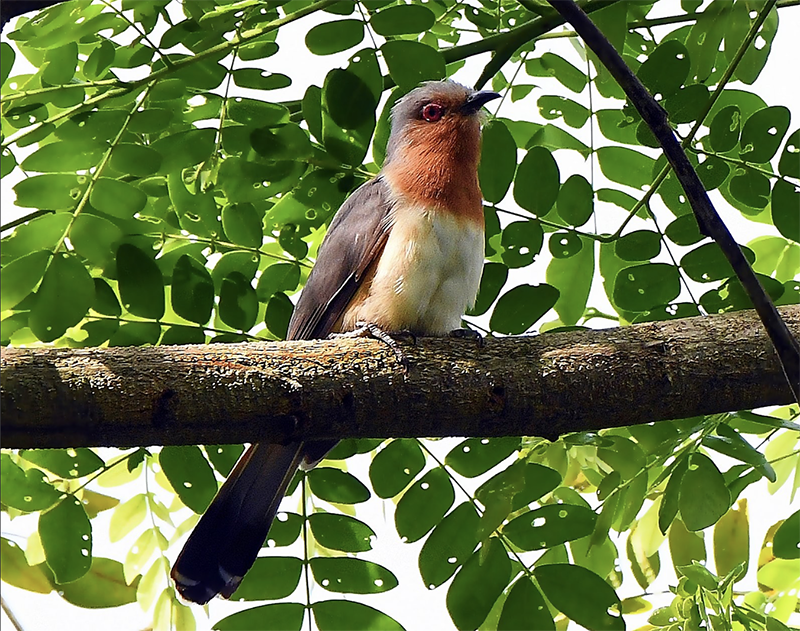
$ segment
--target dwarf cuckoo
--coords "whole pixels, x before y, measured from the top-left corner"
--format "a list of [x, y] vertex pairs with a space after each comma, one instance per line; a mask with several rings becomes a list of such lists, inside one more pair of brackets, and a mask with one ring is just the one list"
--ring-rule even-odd
[[[482, 271], [484, 250], [484, 219], [477, 173], [480, 150], [481, 106], [500, 95], [489, 91], [475, 91], [452, 81], [428, 82], [406, 94], [392, 109], [392, 125], [384, 166], [377, 176], [357, 189], [339, 209], [318, 252], [317, 260], [289, 322], [287, 339], [315, 339], [366, 328], [388, 333], [404, 331], [430, 336], [446, 335], [460, 327], [462, 314], [475, 302]], [[311, 468], [335, 445], [335, 441], [257, 443], [245, 452], [195, 528], [171, 571], [179, 593], [191, 602], [205, 603], [218, 594], [230, 597], [256, 559], [287, 488], [298, 467]]]

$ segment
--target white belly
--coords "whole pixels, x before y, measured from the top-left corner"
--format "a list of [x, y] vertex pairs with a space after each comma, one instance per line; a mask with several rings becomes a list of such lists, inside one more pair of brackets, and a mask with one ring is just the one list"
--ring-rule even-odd
[[442, 335], [460, 327], [462, 314], [474, 303], [478, 291], [484, 259], [484, 238], [483, 227], [470, 220], [447, 213], [417, 209], [405, 209], [396, 218], [386, 245], [375, 272], [368, 295], [355, 314], [355, 319], [374, 323], [389, 331], [408, 330], [427, 335]]

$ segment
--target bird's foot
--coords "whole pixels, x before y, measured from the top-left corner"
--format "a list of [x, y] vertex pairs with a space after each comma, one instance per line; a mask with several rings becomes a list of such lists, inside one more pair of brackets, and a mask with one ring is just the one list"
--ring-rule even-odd
[[348, 338], [361, 337], [371, 337], [381, 341], [391, 348], [398, 362], [402, 366], [404, 373], [408, 373], [410, 367], [409, 360], [401, 348], [396, 337], [402, 338], [416, 345], [416, 337], [411, 331], [401, 331], [390, 334], [374, 323], [360, 321], [356, 323], [357, 328], [352, 331], [332, 335], [331, 337], [344, 337]]
[[459, 339], [466, 339], [475, 341], [478, 348], [482, 348], [484, 345], [484, 338], [479, 331], [467, 328], [461, 328], [450, 331], [448, 334], [449, 337]]

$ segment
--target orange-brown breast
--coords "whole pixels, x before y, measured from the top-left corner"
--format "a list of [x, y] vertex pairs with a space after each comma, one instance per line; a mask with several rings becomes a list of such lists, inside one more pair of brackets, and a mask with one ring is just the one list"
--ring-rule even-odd
[[408, 123], [403, 132], [403, 139], [397, 149], [397, 154], [384, 168], [385, 177], [389, 180], [395, 192], [410, 202], [423, 207], [434, 208], [467, 218], [483, 226], [482, 197], [478, 182], [477, 169], [480, 152], [480, 126], [477, 117], [452, 114], [435, 123], [420, 120]]

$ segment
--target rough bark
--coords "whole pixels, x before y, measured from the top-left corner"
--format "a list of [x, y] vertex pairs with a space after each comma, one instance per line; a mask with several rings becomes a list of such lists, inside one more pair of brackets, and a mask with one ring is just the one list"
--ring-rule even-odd
[[[624, 328], [553, 333], [532, 337], [487, 339], [481, 347], [473, 341], [429, 338], [402, 345], [412, 366], [405, 376], [389, 348], [371, 339], [194, 346], [67, 349], [59, 348], [3, 348], [0, 378], [2, 414], [2, 446], [10, 448], [226, 443], [297, 437], [308, 438], [537, 435], [551, 437], [578, 430], [591, 430], [792, 402], [792, 397], [768, 337], [752, 310], [729, 314], [636, 325]], [[800, 336], [800, 305], [779, 309], [793, 333]]]

